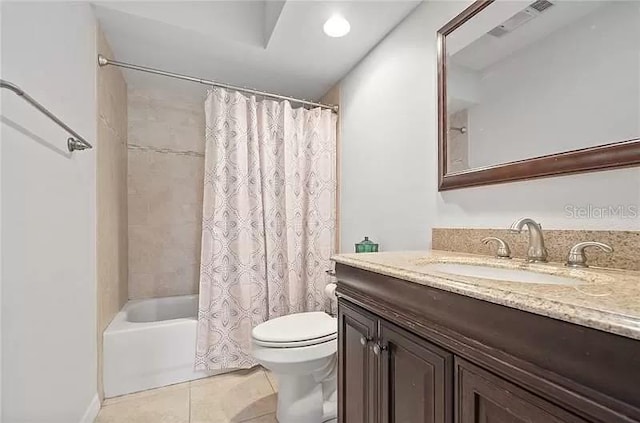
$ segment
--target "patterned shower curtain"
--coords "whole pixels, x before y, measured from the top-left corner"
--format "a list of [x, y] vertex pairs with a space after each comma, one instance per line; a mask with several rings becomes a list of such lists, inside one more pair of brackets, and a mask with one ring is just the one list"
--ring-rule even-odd
[[328, 110], [292, 108], [288, 102], [262, 101], [231, 91], [217, 88], [209, 91], [205, 104], [206, 120], [206, 140], [202, 246], [196, 365], [197, 370], [212, 370], [250, 367], [256, 364], [250, 353], [252, 328], [269, 319], [296, 312], [323, 310], [325, 305], [324, 288], [328, 281], [325, 271], [330, 268], [330, 257], [333, 251], [335, 226], [335, 194], [336, 116]]

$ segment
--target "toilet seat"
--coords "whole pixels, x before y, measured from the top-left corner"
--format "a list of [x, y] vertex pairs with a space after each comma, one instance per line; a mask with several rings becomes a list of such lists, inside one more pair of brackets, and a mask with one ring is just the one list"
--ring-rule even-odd
[[311, 346], [331, 341], [337, 339], [337, 332], [336, 334], [328, 335], [324, 337], [306, 340], [295, 341], [291, 342], [274, 342], [264, 341], [258, 340], [254, 338], [254, 343], [263, 347], [272, 348], [295, 348], [300, 347]]
[[303, 312], [280, 317], [267, 321], [255, 327], [252, 332], [253, 341], [257, 345], [269, 348], [295, 348], [311, 346], [332, 341], [337, 338], [337, 323], [336, 319], [323, 312]]

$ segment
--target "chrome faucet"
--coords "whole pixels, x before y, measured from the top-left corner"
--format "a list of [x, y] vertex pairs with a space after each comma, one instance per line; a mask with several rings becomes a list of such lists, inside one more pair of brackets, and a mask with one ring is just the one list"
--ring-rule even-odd
[[511, 259], [511, 252], [509, 246], [503, 239], [496, 237], [489, 236], [482, 239], [481, 241], [483, 244], [487, 244], [490, 242], [496, 242], [498, 246], [496, 257], [502, 259]]
[[529, 218], [521, 218], [514, 222], [509, 229], [512, 232], [521, 233], [524, 226], [527, 226], [529, 234], [529, 243], [527, 260], [530, 262], [546, 262], [548, 255], [547, 249], [545, 248], [543, 235], [541, 226], [536, 222]]
[[569, 267], [580, 268], [584, 268], [588, 267], [587, 263], [587, 259], [586, 255], [584, 251], [587, 247], [598, 247], [603, 251], [607, 253], [611, 253], [614, 251], [612, 247], [606, 244], [599, 242], [591, 241], [576, 243], [570, 250], [568, 256], [567, 261], [565, 265]]

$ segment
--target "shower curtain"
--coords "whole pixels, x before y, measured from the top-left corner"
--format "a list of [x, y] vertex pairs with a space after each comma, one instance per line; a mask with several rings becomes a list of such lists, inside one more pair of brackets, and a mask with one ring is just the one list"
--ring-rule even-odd
[[325, 270], [330, 269], [330, 257], [333, 251], [335, 226], [335, 194], [336, 116], [328, 110], [292, 108], [289, 102], [279, 102], [246, 97], [237, 92], [216, 88], [209, 91], [205, 104], [206, 124], [205, 177], [196, 370], [210, 370], [252, 367], [255, 363], [250, 352], [252, 328], [269, 319], [296, 312], [323, 310], [325, 305], [324, 287], [329, 282]]

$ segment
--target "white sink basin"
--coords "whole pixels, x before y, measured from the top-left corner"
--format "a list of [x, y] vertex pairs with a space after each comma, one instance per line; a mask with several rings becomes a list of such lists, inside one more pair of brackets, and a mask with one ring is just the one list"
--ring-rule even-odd
[[424, 267], [434, 271], [462, 276], [512, 282], [540, 284], [575, 285], [585, 283], [578, 279], [553, 275], [525, 270], [490, 267], [486, 266], [451, 263], [428, 263]]

